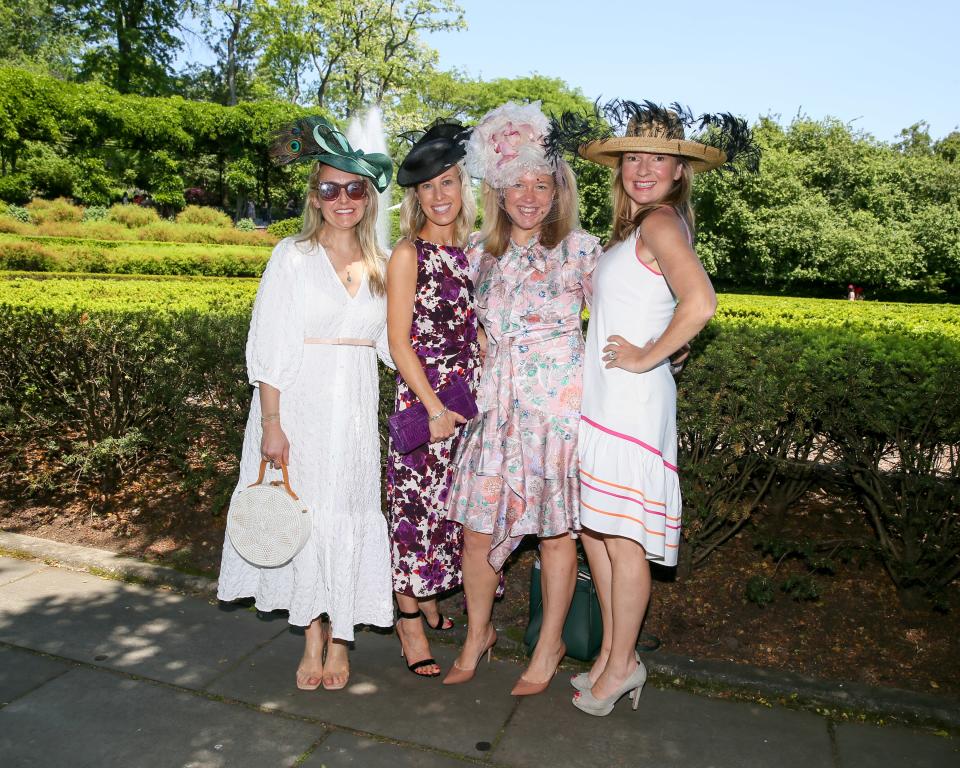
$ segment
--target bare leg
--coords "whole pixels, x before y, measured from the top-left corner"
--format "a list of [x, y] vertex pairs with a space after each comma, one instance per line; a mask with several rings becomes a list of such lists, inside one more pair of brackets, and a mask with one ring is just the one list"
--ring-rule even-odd
[[323, 657], [325, 641], [324, 625], [319, 618], [313, 621], [305, 630], [305, 646], [303, 656], [297, 670], [296, 679], [297, 687], [303, 690], [315, 690], [321, 684], [324, 670]]
[[466, 597], [468, 618], [467, 635], [464, 645], [455, 663], [461, 669], [468, 670], [474, 668], [482, 649], [489, 643], [492, 632], [491, 620], [494, 599], [500, 578], [488, 562], [491, 539], [491, 535], [474, 532], [464, 527], [463, 566], [464, 593]]
[[[406, 618], [402, 616], [397, 619], [396, 629], [408, 666], [432, 656], [419, 613], [420, 604], [417, 598], [405, 594], [395, 593], [397, 603], [401, 612], [406, 613], [417, 613], [416, 618]], [[440, 667], [436, 664], [419, 667], [415, 670], [416, 674], [424, 676], [437, 676], [440, 672]], [[434, 606], [437, 601], [433, 600]]]
[[594, 685], [591, 692], [594, 698], [603, 699], [611, 695], [637, 668], [635, 653], [636, 642], [651, 594], [651, 574], [645, 551], [641, 545], [629, 538], [606, 536], [604, 541], [612, 568], [612, 598], [613, 632], [610, 654], [606, 666]]
[[601, 647], [597, 657], [589, 673], [591, 683], [596, 682], [607, 663], [612, 643], [613, 631], [612, 597], [611, 592], [612, 567], [602, 535], [585, 529], [581, 535], [581, 542], [587, 557], [593, 582], [597, 592], [603, 626], [603, 634]]
[[567, 534], [540, 540], [540, 550], [542, 567], [541, 580], [543, 599], [543, 621], [538, 641], [529, 664], [522, 677], [533, 684], [548, 681], [553, 675], [563, 655], [562, 629], [571, 603], [576, 581], [576, 541]]
[[349, 677], [349, 665], [347, 641], [333, 638], [332, 629], [327, 632], [326, 655], [323, 676], [323, 687], [328, 690], [338, 690], [346, 687]]

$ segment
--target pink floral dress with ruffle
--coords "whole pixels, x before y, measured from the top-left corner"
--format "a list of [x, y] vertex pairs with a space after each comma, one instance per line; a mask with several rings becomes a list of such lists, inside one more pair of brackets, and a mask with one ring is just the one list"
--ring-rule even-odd
[[[579, 483], [577, 473], [577, 436], [580, 414], [584, 341], [581, 325], [585, 286], [601, 252], [598, 239], [577, 229], [551, 250], [535, 241], [523, 247], [512, 242], [500, 259], [481, 251], [475, 296], [478, 316], [489, 341], [478, 393], [479, 416], [473, 420], [458, 452], [447, 506], [449, 518], [477, 532], [492, 535], [489, 563], [498, 572], [525, 535], [551, 537], [579, 530]], [[474, 237], [468, 246], [468, 254], [482, 248]]]

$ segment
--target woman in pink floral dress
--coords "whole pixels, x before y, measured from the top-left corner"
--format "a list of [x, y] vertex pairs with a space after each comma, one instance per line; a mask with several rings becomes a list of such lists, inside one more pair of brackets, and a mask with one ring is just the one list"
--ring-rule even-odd
[[560, 635], [575, 585], [579, 495], [576, 458], [584, 342], [579, 319], [584, 303], [584, 285], [600, 254], [598, 239], [577, 229], [577, 200], [574, 176], [565, 162], [548, 158], [542, 145], [549, 124], [536, 103], [524, 106], [508, 103], [486, 115], [474, 130], [467, 148], [467, 170], [484, 180], [485, 229], [468, 244], [468, 254], [481, 256], [475, 295], [478, 316], [489, 341], [478, 394], [479, 417], [474, 421], [459, 450], [447, 507], [450, 518], [464, 525], [463, 573], [468, 613], [468, 637], [444, 684], [461, 683], [473, 678], [478, 660], [497, 640], [490, 616], [503, 563], [527, 534], [540, 538], [545, 619], [531, 662], [511, 693], [518, 696], [544, 691], [566, 651]]

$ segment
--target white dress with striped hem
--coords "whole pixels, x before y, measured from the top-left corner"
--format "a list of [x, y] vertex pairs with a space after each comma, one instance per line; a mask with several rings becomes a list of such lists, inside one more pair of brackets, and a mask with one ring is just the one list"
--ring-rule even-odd
[[581, 526], [603, 534], [627, 537], [643, 545], [647, 558], [668, 566], [676, 566], [681, 525], [681, 498], [677, 468], [676, 387], [667, 362], [639, 375], [616, 368], [606, 369], [602, 350], [610, 335], [619, 335], [639, 347], [662, 334], [674, 314], [676, 302], [663, 275], [641, 262], [636, 254], [636, 234], [611, 248], [601, 257], [593, 275], [593, 298], [585, 352], [582, 409], [578, 448], [581, 486]]

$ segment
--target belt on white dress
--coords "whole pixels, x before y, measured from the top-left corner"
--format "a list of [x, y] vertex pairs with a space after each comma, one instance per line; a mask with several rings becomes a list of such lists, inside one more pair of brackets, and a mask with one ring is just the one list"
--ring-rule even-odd
[[376, 345], [373, 340], [361, 338], [340, 337], [334, 338], [308, 337], [304, 339], [304, 344], [341, 345], [356, 346], [375, 347]]

